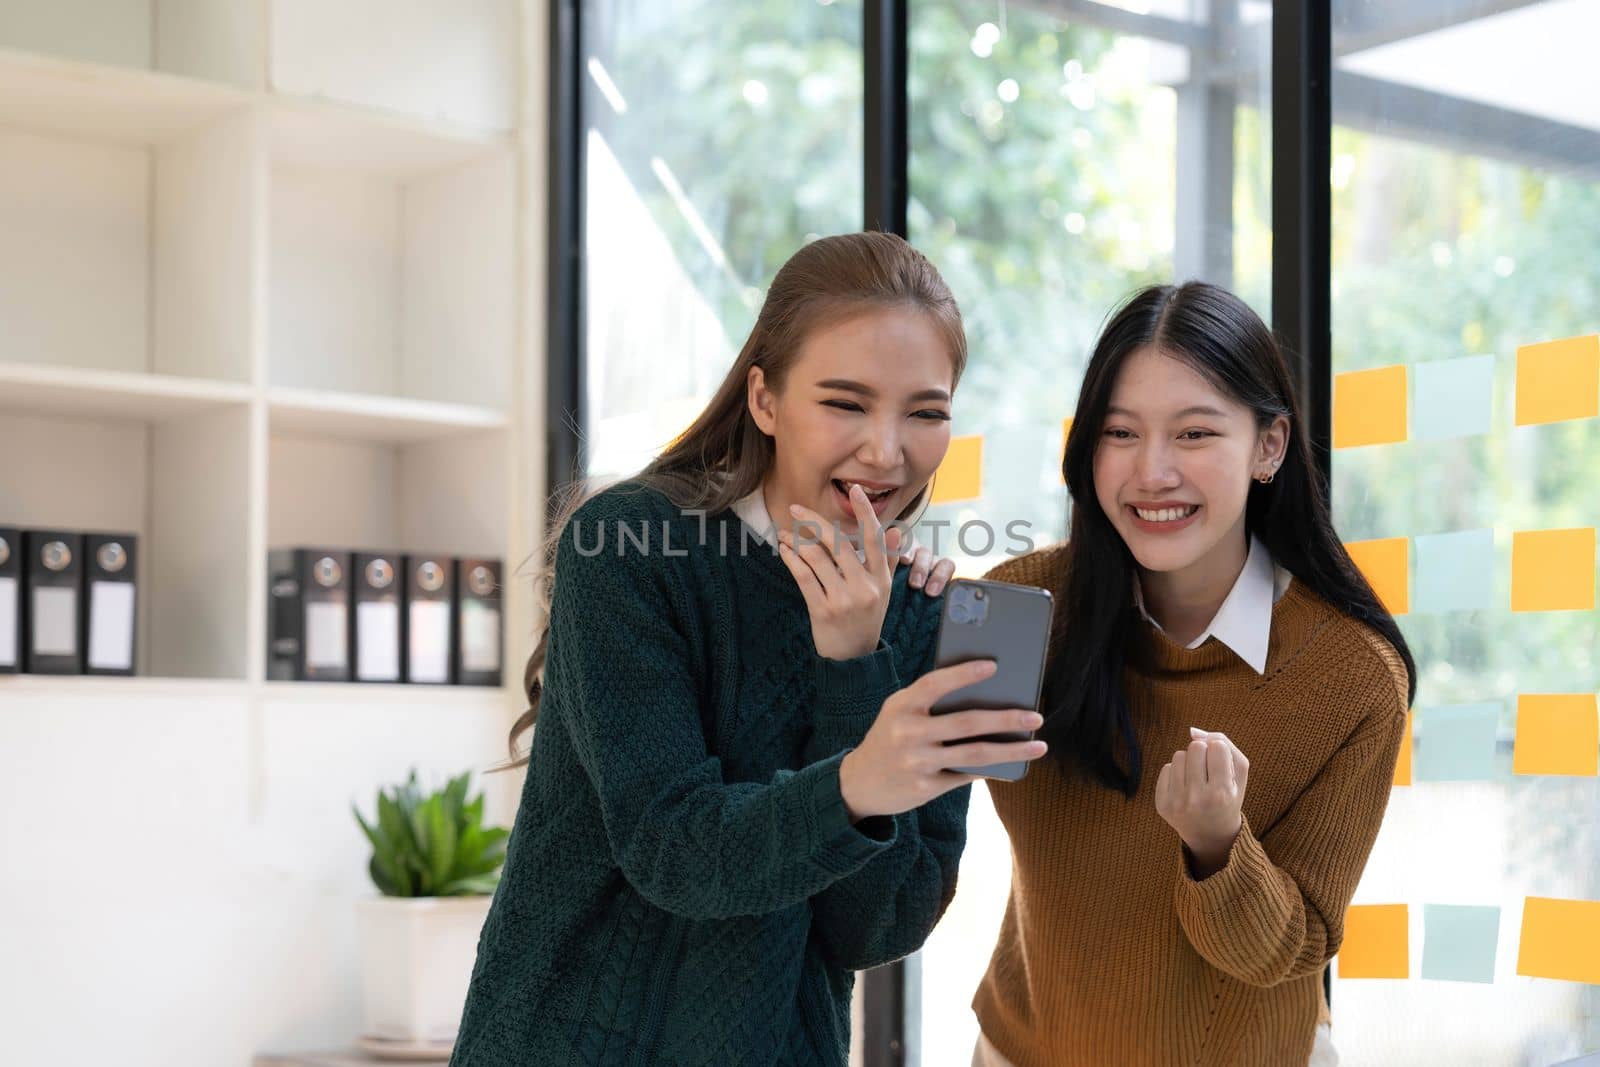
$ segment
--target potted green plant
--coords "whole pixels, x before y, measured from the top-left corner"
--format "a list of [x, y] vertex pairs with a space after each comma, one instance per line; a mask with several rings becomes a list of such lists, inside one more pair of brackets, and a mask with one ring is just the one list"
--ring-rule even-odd
[[360, 901], [358, 913], [362, 964], [364, 1034], [361, 1044], [378, 1052], [448, 1051], [456, 1036], [475, 957], [478, 937], [501, 873], [509, 830], [482, 826], [484, 795], [468, 798], [470, 773], [454, 778], [442, 789], [425, 796], [412, 769], [404, 783], [377, 793], [376, 818], [370, 823], [353, 804], [351, 809], [373, 849], [368, 871], [380, 895]]

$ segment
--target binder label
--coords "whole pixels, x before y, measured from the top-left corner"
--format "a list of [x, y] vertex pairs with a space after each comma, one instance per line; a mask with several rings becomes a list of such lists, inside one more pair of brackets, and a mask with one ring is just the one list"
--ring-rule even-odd
[[305, 658], [307, 668], [320, 668], [341, 669], [347, 665], [347, 613], [345, 604], [334, 602], [311, 602], [306, 605]]
[[0, 666], [13, 667], [18, 663], [18, 636], [16, 631], [17, 615], [17, 579], [8, 576], [0, 578]]
[[468, 671], [498, 671], [500, 667], [501, 637], [500, 632], [500, 613], [497, 608], [479, 601], [463, 600], [462, 605], [462, 669]]
[[39, 655], [72, 656], [77, 652], [77, 590], [70, 588], [39, 587], [34, 589], [33, 607], [31, 624], [33, 653]]
[[399, 605], [392, 602], [362, 602], [357, 605], [356, 633], [357, 637], [356, 659], [358, 679], [370, 681], [398, 681], [400, 676], [399, 657]]
[[131, 670], [132, 666], [135, 602], [135, 586], [129, 582], [91, 581], [91, 599], [90, 628], [87, 653], [89, 667], [99, 669]]
[[450, 604], [446, 601], [414, 601], [410, 604], [409, 677], [412, 682], [447, 683], [449, 679], [449, 656]]

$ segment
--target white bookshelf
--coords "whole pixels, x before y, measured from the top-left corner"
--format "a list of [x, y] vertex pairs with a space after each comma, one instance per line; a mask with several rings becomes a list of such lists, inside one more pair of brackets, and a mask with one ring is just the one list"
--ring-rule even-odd
[[450, 687], [408, 684], [368, 684], [268, 681], [263, 692], [276, 704], [293, 707], [350, 704], [378, 706], [428, 707], [441, 704], [441, 692], [453, 710], [481, 711], [487, 716], [496, 716], [505, 712], [505, 703], [500, 691], [484, 687]]
[[[492, 825], [511, 825], [522, 776], [483, 774], [503, 760], [534, 617], [532, 584], [521, 567], [536, 547], [543, 512], [542, 317], [547, 9], [542, 0], [0, 0], [0, 526], [126, 531], [139, 536], [136, 677], [0, 675], [0, 839], [31, 842], [30, 864], [0, 883], [0, 913], [19, 919], [0, 961], [0, 988], [15, 991], [6, 1062], [55, 1062], [66, 1031], [79, 1061], [164, 1066], [181, 1032], [186, 1063], [246, 1063], [268, 1043], [290, 1048], [346, 1044], [361, 1031], [355, 905], [372, 893], [367, 846], [349, 811], [415, 769], [432, 786], [470, 769]], [[268, 548], [296, 544], [493, 556], [505, 560], [503, 687], [267, 682]], [[82, 833], [37, 834], [35, 798], [46, 797], [56, 826], [94, 828], [89, 848]], [[83, 1029], [81, 1004], [120, 1004], [119, 1026]], [[127, 872], [108, 907], [105, 871]]]
[[275, 547], [296, 545], [350, 547], [417, 553], [441, 552], [459, 556], [505, 556], [504, 533], [509, 520], [503, 488], [508, 482], [506, 434], [492, 430], [402, 443], [272, 434], [269, 445], [268, 542]]
[[79, 416], [117, 417], [157, 422], [224, 407], [247, 405], [253, 396], [247, 384], [140, 372], [106, 371], [0, 361], [0, 410]]
[[503, 409], [515, 349], [515, 158], [508, 146], [427, 171], [309, 165], [277, 152], [275, 144], [271, 168], [268, 380], [275, 387], [342, 392]]
[[506, 430], [510, 424], [506, 411], [495, 408], [392, 397], [371, 396], [325, 391], [276, 387], [268, 395], [274, 431], [290, 436], [340, 438], [377, 442], [402, 443], [434, 439], [472, 431]]
[[234, 87], [156, 72], [100, 65], [0, 46], [0, 125], [12, 130], [29, 130], [60, 136], [138, 146], [167, 143], [250, 103], [250, 95]]
[[506, 153], [512, 142], [507, 132], [324, 99], [274, 95], [269, 113], [274, 159], [291, 167], [318, 168], [385, 177], [395, 181], [407, 181]]
[[[233, 691], [268, 701], [441, 701], [503, 713], [517, 695], [528, 607], [515, 574], [535, 535], [526, 443], [543, 439], [525, 395], [533, 318], [525, 304], [523, 227], [531, 194], [518, 186], [530, 147], [519, 123], [524, 6], [515, 0], [229, 0], [0, 0], [0, 386], [0, 525], [132, 532], [139, 537], [139, 678], [100, 679], [0, 676], [0, 695]], [[500, 690], [270, 684], [265, 681], [266, 549], [299, 544], [500, 557], [506, 563], [506, 685]]]

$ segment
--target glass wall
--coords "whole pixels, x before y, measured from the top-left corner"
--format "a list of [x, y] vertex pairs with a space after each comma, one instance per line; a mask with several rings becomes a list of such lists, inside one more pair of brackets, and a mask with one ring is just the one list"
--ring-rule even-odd
[[[1333, 167], [1334, 510], [1342, 533], [1397, 611], [1421, 667], [1414, 740], [1356, 905], [1405, 909], [1392, 945], [1357, 913], [1334, 988], [1335, 1039], [1346, 1065], [1547, 1064], [1600, 1047], [1600, 977], [1560, 952], [1600, 922], [1581, 910], [1549, 923], [1549, 901], [1600, 901], [1600, 781], [1583, 761], [1600, 663], [1594, 584], [1600, 354], [1600, 90], [1588, 52], [1600, 33], [1600, 8], [1584, 0], [1395, 4], [1334, 0]], [[955, 443], [918, 536], [974, 576], [1021, 548], [1062, 538], [1069, 518], [1059, 461], [1082, 370], [1106, 312], [1140, 285], [1197, 277], [1231, 286], [1271, 320], [1271, 11], [1267, 0], [1149, 0], [1109, 3], [919, 0], [909, 6], [910, 236], [945, 272], [966, 314], [972, 359], [955, 401]], [[582, 0], [587, 471], [608, 478], [638, 469], [699, 412], [730, 362], [779, 263], [810, 236], [859, 228], [862, 202], [862, 0]], [[957, 900], [914, 966], [909, 1063], [964, 1064], [977, 1031], [969, 1001], [988, 963], [1009, 887], [1009, 845], [980, 785]]]
[[[1004, 527], [1020, 519], [1036, 544], [1058, 539], [1065, 531], [1067, 497], [1059, 474], [1064, 428], [1092, 342], [1109, 309], [1141, 285], [1193, 277], [1236, 287], [1266, 316], [1270, 287], [1269, 4], [1220, 5], [1211, 22], [1153, 15], [1060, 17], [990, 0], [943, 0], [912, 5], [910, 40], [910, 238], [939, 264], [962, 303], [972, 355], [955, 404], [954, 434], [982, 440], [971, 452], [980, 477], [947, 467], [920, 537], [976, 575], [1016, 548]], [[1173, 2], [1168, 9], [1195, 10], [1204, 5]]]
[[[910, 238], [939, 265], [962, 303], [972, 356], [954, 403], [955, 446], [936, 482], [936, 501], [919, 529], [919, 540], [956, 559], [960, 573], [978, 576], [1010, 554], [1065, 537], [1069, 502], [1060, 472], [1065, 430], [1095, 336], [1111, 308], [1142, 285], [1197, 278], [1235, 287], [1265, 316], [1270, 315], [1270, 4], [1172, 1], [1126, 14], [1083, 6], [1063, 16], [991, 0], [927, 0], [910, 6]], [[957, 897], [920, 957], [922, 1063], [964, 1063], [978, 1031], [969, 1004], [994, 946], [1009, 889], [1011, 865], [1006, 836], [981, 785], [975, 788]]]
[[[1526, 898], [1600, 901], [1600, 780], [1592, 776], [1600, 619], [1593, 610], [1600, 422], [1593, 419], [1600, 330], [1600, 101], [1589, 44], [1600, 35], [1600, 4], [1543, 2], [1482, 19], [1406, 25], [1382, 4], [1335, 2], [1332, 297], [1335, 387], [1334, 505], [1341, 534], [1364, 545], [1362, 557], [1396, 610], [1420, 666], [1410, 784], [1397, 789], [1356, 903], [1406, 906], [1406, 939], [1390, 980], [1339, 979], [1334, 990], [1335, 1035], [1347, 1062], [1405, 1067], [1442, 1064], [1546, 1065], [1600, 1047], [1600, 987], [1550, 976], [1540, 942], [1580, 936], [1583, 921], [1545, 928]], [[1567, 765], [1537, 757], [1542, 737], [1563, 744]], [[1528, 701], [1547, 694], [1573, 694], [1571, 702]], [[1600, 981], [1600, 950], [1586, 981]], [[1532, 584], [1546, 566], [1548, 590]], [[1532, 346], [1589, 335], [1565, 346]]]
[[584, 262], [588, 438], [586, 470], [598, 479], [626, 475], [642, 467], [698, 414], [730, 366], [778, 266], [810, 236], [861, 228], [863, 96], [861, 0], [786, 2], [782, 0], [587, 0], [582, 4], [585, 228]]

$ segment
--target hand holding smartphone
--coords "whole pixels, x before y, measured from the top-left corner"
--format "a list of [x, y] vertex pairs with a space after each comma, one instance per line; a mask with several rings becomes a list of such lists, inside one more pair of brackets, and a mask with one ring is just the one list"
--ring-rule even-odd
[[[997, 669], [987, 677], [942, 697], [929, 708], [934, 715], [970, 710], [1039, 709], [1053, 607], [1051, 593], [1040, 588], [987, 580], [955, 579], [946, 592], [936, 654], [935, 669], [979, 659], [994, 660]], [[1016, 761], [985, 766], [953, 768], [964, 773], [1018, 782], [1026, 773], [1030, 761]], [[999, 733], [954, 741], [1027, 741], [1033, 733]]]

